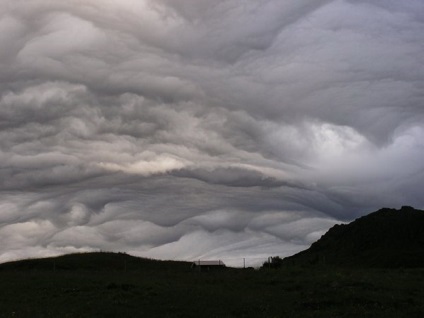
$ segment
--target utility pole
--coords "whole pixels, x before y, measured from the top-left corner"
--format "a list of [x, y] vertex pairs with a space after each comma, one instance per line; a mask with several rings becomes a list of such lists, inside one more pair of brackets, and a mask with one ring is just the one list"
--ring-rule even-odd
[[243, 268], [245, 269], [246, 268], [245, 263], [245, 258], [243, 258]]

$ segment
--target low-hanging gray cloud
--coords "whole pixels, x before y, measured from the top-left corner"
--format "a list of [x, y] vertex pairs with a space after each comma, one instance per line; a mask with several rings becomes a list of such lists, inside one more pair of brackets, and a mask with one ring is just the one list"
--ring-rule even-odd
[[0, 3], [0, 221], [0, 261], [80, 251], [104, 250], [123, 251], [142, 256], [191, 260], [201, 258], [265, 258], [270, 255], [289, 255], [307, 247], [335, 223], [344, 222], [384, 206], [397, 207], [406, 204], [424, 208], [421, 190], [424, 185], [424, 56], [424, 4], [420, 1], [311, 1], [168, 0], [152, 1], [67, 1], [35, 0], [30, 2], [5, 0]]

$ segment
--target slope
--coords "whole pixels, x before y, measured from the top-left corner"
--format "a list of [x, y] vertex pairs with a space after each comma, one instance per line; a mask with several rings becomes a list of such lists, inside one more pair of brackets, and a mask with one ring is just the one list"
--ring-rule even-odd
[[85, 270], [108, 271], [139, 270], [142, 269], [186, 269], [190, 267], [190, 263], [179, 261], [164, 261], [142, 258], [129, 255], [125, 253], [99, 252], [94, 252], [90, 253], [81, 253], [64, 255], [55, 257], [35, 259], [31, 259], [16, 261], [0, 264], [0, 270]]
[[407, 268], [424, 267], [424, 211], [404, 206], [400, 210], [384, 208], [378, 211], [362, 217], [348, 224], [334, 226], [308, 249], [290, 257], [284, 259], [283, 264], [308, 265], [330, 265], [352, 267]]

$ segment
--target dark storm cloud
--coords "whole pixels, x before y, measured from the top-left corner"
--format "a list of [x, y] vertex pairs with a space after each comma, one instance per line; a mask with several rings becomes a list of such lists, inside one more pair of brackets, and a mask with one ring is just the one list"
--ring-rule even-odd
[[308, 246], [334, 223], [347, 221], [383, 206], [424, 205], [419, 190], [423, 187], [424, 125], [424, 73], [423, 42], [424, 4], [420, 1], [273, 1], [204, 0], [148, 1], [33, 1], [3, 1], [0, 5], [0, 207], [0, 261], [24, 257], [103, 249], [161, 258], [196, 259], [203, 257], [236, 258], [291, 254]]

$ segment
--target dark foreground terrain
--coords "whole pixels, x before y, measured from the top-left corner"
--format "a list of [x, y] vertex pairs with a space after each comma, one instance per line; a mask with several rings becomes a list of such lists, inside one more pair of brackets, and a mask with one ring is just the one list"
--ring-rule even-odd
[[52, 259], [24, 261], [0, 265], [0, 317], [386, 317], [424, 317], [424, 269], [370, 269], [344, 269], [325, 266], [299, 267], [287, 266], [277, 269], [227, 269], [219, 271], [200, 272], [191, 270], [189, 263], [177, 262], [160, 262], [135, 258], [125, 254], [95, 253], [74, 255]]
[[334, 226], [308, 249], [292, 256], [284, 259], [283, 263], [287, 265], [302, 265], [314, 266], [323, 264], [341, 267], [395, 268], [424, 268], [424, 211], [405, 206], [398, 210], [385, 208], [359, 218], [348, 224]]

